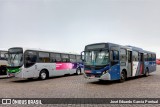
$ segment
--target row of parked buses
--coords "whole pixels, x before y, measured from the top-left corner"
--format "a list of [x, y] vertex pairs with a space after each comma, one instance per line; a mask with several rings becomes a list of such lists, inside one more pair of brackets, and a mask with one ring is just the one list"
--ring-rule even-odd
[[156, 54], [153, 52], [146, 51], [140, 48], [135, 47], [131, 46], [123, 46], [111, 43], [97, 43], [95, 44], [85, 45], [85, 50], [80, 54], [82, 55], [75, 54], [58, 52], [54, 51], [55, 52], [33, 49], [27, 49], [20, 47], [16, 47], [8, 49], [8, 52], [2, 52], [1, 59], [6, 61], [7, 59], [8, 63], [4, 64], [2, 64], [1, 73], [5, 70], [4, 66], [7, 66], [7, 73], [8, 75], [17, 77], [30, 79], [31, 78], [36, 78], [45, 79], [52, 76], [59, 76], [67, 74], [75, 74], [80, 75], [83, 71], [83, 73], [86, 78], [96, 78], [100, 80], [119, 80], [122, 82], [126, 80], [126, 78], [131, 77], [142, 75], [148, 76], [150, 72], [156, 71]]

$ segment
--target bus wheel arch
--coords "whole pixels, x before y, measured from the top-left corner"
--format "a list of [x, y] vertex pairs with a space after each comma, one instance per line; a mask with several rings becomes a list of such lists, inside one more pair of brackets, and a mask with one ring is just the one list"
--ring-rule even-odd
[[127, 71], [128, 70], [124, 69], [121, 71], [120, 78], [119, 82], [124, 82], [127, 78]]
[[144, 76], [147, 77], [149, 76], [149, 68], [147, 66], [145, 70]]
[[39, 78], [42, 80], [44, 80], [48, 78], [49, 78], [49, 71], [46, 69], [42, 69], [39, 74]]
[[76, 70], [76, 75], [80, 75], [82, 72], [80, 71], [82, 71], [80, 67], [79, 66]]

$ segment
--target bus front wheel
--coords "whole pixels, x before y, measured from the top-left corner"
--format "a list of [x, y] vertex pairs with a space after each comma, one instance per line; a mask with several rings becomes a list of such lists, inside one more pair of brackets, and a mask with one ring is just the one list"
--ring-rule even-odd
[[43, 69], [40, 73], [39, 77], [41, 80], [45, 80], [47, 77], [47, 72], [44, 70]]
[[121, 75], [120, 80], [119, 80], [121, 83], [125, 81], [127, 76], [126, 77], [126, 73], [123, 71], [122, 70]]

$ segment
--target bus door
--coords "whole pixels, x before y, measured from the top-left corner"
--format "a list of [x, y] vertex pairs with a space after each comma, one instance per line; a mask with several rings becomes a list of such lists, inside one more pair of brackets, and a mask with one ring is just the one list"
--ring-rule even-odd
[[128, 70], [129, 76], [132, 76], [132, 51], [128, 51]]
[[139, 75], [143, 74], [144, 72], [144, 54], [143, 53], [139, 53], [139, 64], [140, 62], [139, 69]]

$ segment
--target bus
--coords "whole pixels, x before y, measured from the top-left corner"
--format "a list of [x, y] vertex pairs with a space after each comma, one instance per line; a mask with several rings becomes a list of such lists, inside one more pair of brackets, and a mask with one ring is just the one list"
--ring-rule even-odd
[[81, 58], [83, 62], [84, 66], [84, 74], [85, 78], [90, 78], [88, 79], [95, 78], [96, 78], [100, 80], [119, 80], [120, 82], [124, 82], [127, 78], [142, 75], [148, 76], [150, 72], [156, 71], [156, 53], [152, 52], [146, 51], [141, 48], [136, 47], [132, 46], [124, 46], [112, 43], [94, 43], [96, 44], [92, 44], [86, 45], [84, 50], [81, 54]]
[[83, 69], [82, 67], [83, 67], [81, 59], [81, 56], [77, 54], [66, 53], [53, 51], [48, 51], [37, 49], [33, 49], [18, 47], [14, 47], [9, 49], [8, 50], [8, 62], [9, 66], [7, 68], [9, 75], [14, 76], [20, 78], [28, 79], [39, 78], [43, 80], [50, 77], [55, 76], [61, 76], [67, 74], [75, 74], [80, 75]]
[[160, 65], [160, 59], [157, 59], [156, 62], [157, 65]]
[[8, 52], [3, 50], [0, 50], [0, 76], [2, 76], [7, 75], [7, 71], [6, 66], [8, 65], [7, 60], [8, 56]]

